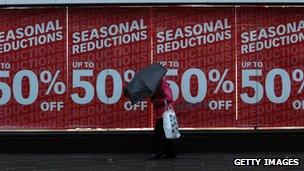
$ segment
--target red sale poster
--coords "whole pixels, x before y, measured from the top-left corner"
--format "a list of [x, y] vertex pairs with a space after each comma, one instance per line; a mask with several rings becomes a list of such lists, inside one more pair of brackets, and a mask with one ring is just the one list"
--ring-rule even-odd
[[0, 70], [0, 127], [4, 129], [34, 129], [65, 128], [64, 118], [66, 113], [66, 96], [65, 92], [66, 86], [66, 42], [66, 12], [64, 8], [41, 8], [37, 9], [1, 9], [0, 12]]
[[68, 58], [69, 74], [69, 85], [71, 97], [69, 101], [69, 112], [66, 116], [67, 126], [71, 128], [136, 128], [151, 127], [151, 106], [149, 102], [145, 100], [131, 107], [130, 101], [124, 96], [123, 87], [132, 77], [136, 71], [151, 63], [151, 36], [151, 8], [131, 8], [109, 7], [102, 7], [100, 8], [71, 8], [68, 13], [69, 19], [68, 23], [69, 31], [69, 53]]
[[174, 95], [175, 103], [174, 108], [177, 114], [181, 127], [192, 127], [196, 128], [209, 127], [231, 127], [235, 126], [235, 65], [235, 23], [234, 8], [213, 8], [191, 7], [161, 7], [153, 9], [153, 21], [154, 25], [153, 30], [154, 35], [153, 54], [153, 60], [163, 65], [168, 69], [167, 76]]
[[107, 6], [101, 7], [37, 8], [24, 9], [2, 8], [0, 14], [0, 129], [10, 130], [17, 129], [54, 129], [99, 128], [103, 130], [114, 129], [135, 129], [150, 128], [154, 127], [156, 116], [149, 97], [132, 106], [128, 98], [124, 96], [124, 88], [137, 71], [152, 63], [159, 63], [167, 69], [166, 76], [172, 90], [175, 101], [173, 106], [178, 118], [180, 128], [210, 128], [299, 127], [304, 126], [304, 32], [303, 10], [299, 7], [237, 6], [224, 7], [182, 6], [126, 7]]
[[303, 8], [293, 7], [239, 7], [236, 12], [237, 26], [237, 38], [238, 42], [237, 47], [238, 77], [238, 126], [271, 127], [304, 126], [303, 98], [304, 89], [303, 68], [304, 58], [303, 54], [304, 50], [304, 36], [303, 32], [304, 28], [303, 12]]

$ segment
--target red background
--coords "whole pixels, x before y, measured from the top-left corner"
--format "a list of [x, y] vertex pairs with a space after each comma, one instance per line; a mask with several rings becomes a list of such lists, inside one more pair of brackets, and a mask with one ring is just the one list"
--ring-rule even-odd
[[[144, 110], [124, 110], [124, 104], [129, 100], [122, 95], [117, 103], [110, 105], [104, 104], [97, 99], [96, 88], [93, 100], [89, 103], [84, 105], [75, 104], [71, 99], [70, 95], [77, 92], [83, 95], [84, 91], [80, 88], [72, 90], [72, 62], [79, 61], [94, 61], [95, 65], [93, 69], [94, 77], [83, 78], [96, 87], [96, 77], [100, 71], [110, 68], [119, 71], [124, 85], [124, 71], [131, 69], [136, 71], [153, 62], [164, 61], [179, 61], [179, 67], [172, 69], [178, 69], [178, 77], [169, 76], [169, 79], [177, 83], [180, 89], [183, 72], [190, 68], [198, 68], [205, 73], [208, 87], [205, 99], [197, 104], [190, 104], [185, 101], [180, 90], [178, 99], [175, 103], [175, 108], [181, 127], [205, 128], [216, 127], [267, 127], [304, 126], [304, 110], [293, 110], [292, 105], [293, 100], [303, 98], [303, 94], [296, 93], [301, 84], [292, 81], [291, 74], [295, 68], [304, 69], [304, 46], [303, 42], [298, 43], [247, 54], [240, 54], [240, 36], [242, 32], [301, 20], [303, 15], [303, 8], [295, 7], [290, 8], [272, 7], [251, 7], [135, 7], [108, 7], [90, 8], [74, 7], [67, 10], [63, 8], [37, 9], [0, 9], [0, 31], [3, 31], [37, 23], [45, 22], [50, 20], [59, 19], [64, 29], [63, 40], [48, 44], [0, 54], [0, 62], [9, 62], [12, 67], [10, 71], [10, 79], [0, 77], [0, 80], [12, 87], [12, 78], [19, 70], [26, 69], [33, 71], [38, 75], [43, 70], [50, 70], [53, 74], [57, 69], [62, 70], [57, 81], [63, 81], [67, 87], [66, 93], [62, 95], [51, 94], [47, 96], [43, 95], [48, 85], [39, 82], [39, 95], [35, 103], [27, 106], [23, 106], [17, 103], [12, 96], [8, 103], [0, 107], [0, 129], [36, 129], [99, 128], [150, 128], [154, 125], [153, 108], [148, 99], [148, 107]], [[262, 78], [254, 79], [265, 85], [265, 74], [274, 68], [283, 68], [289, 73], [291, 80], [292, 92], [287, 102], [280, 104], [275, 104], [269, 101], [265, 94], [261, 102], [253, 105], [244, 104], [240, 98], [240, 93], [253, 91], [249, 89], [241, 89], [241, 62], [260, 60], [264, 63]], [[231, 39], [201, 46], [194, 47], [161, 54], [155, 53], [156, 33], [162, 30], [174, 29], [188, 25], [213, 21], [228, 18], [232, 33]], [[118, 23], [140, 19], [144, 19], [148, 29], [148, 36], [146, 40], [78, 54], [72, 54], [72, 34], [77, 31], [82, 31]], [[208, 72], [214, 68], [223, 73], [225, 69], [230, 69], [225, 79], [234, 82], [235, 90], [231, 93], [227, 94], [220, 89], [217, 95], [213, 93], [217, 84], [208, 80]], [[60, 112], [42, 112], [40, 108], [40, 102], [45, 101], [65, 101], [65, 108]], [[232, 100], [233, 104], [231, 110], [210, 110], [207, 105], [208, 100]], [[197, 77], [191, 77], [191, 95], [197, 94]], [[106, 83], [107, 96], [111, 96], [113, 89], [112, 79], [108, 77]], [[44, 65], [30, 65], [31, 61], [43, 59], [48, 62]], [[281, 91], [280, 79], [276, 79], [276, 93]], [[28, 82], [24, 81], [23, 89], [25, 96], [29, 87]], [[26, 63], [26, 68], [20, 67], [20, 63]], [[214, 61], [209, 63], [200, 61]], [[65, 52], [68, 45], [68, 54]]]
[[[239, 116], [238, 125], [241, 126], [275, 127], [282, 126], [303, 126], [304, 122], [304, 114], [303, 110], [294, 110], [291, 103], [295, 100], [303, 98], [303, 93], [298, 95], [297, 91], [300, 87], [300, 83], [294, 82], [291, 75], [292, 71], [297, 68], [303, 69], [304, 58], [303, 54], [304, 48], [304, 42], [281, 46], [276, 48], [264, 49], [260, 51], [241, 55], [240, 48], [238, 48], [237, 54], [238, 66], [238, 71], [241, 71], [241, 62], [246, 61], [262, 61], [264, 66], [262, 69], [263, 76], [250, 79], [258, 81], [265, 87], [265, 78], [267, 73], [274, 68], [281, 68], [286, 70], [289, 74], [291, 82], [291, 93], [289, 98], [285, 103], [279, 104], [272, 103], [266, 96], [265, 89], [263, 98], [259, 103], [252, 105], [244, 104], [239, 95], [238, 102], [238, 110]], [[263, 7], [241, 7], [236, 10], [237, 17], [236, 17], [238, 40], [238, 45], [240, 45], [240, 34], [244, 31], [256, 30], [290, 22], [298, 22], [303, 19], [303, 9], [296, 7], [286, 7], [288, 8], [274, 7], [265, 8]], [[281, 94], [282, 88], [281, 79], [275, 78], [275, 91], [278, 96]], [[239, 94], [250, 90], [245, 87], [242, 91], [240, 85], [237, 90]], [[239, 85], [241, 84], [241, 72], [238, 72]]]
[[[66, 72], [66, 38], [65, 34], [66, 30], [65, 14], [66, 10], [61, 8], [54, 8], [50, 9], [7, 9], [0, 10], [1, 19], [0, 20], [0, 30], [3, 31], [40, 23], [58, 19], [60, 20], [60, 24], [63, 28], [63, 40], [46, 44], [42, 46], [34, 46], [19, 50], [0, 54], [0, 62], [7, 62], [11, 64], [10, 75], [11, 79], [5, 78], [0, 78], [0, 80], [6, 83], [12, 88], [13, 77], [19, 70], [32, 70], [37, 76], [39, 84], [39, 93], [38, 97], [34, 103], [30, 105], [21, 105], [14, 99], [12, 93], [11, 100], [5, 105], [0, 107], [0, 127], [12, 129], [17, 128], [59, 128], [61, 129], [66, 127], [66, 123], [64, 117], [66, 113], [66, 108], [59, 112], [55, 111], [43, 112], [40, 108], [40, 103], [44, 101], [60, 101], [67, 102], [66, 94], [60, 95], [56, 95], [53, 90], [49, 95], [44, 95], [46, 90], [47, 90], [48, 84], [41, 83], [39, 80], [39, 75], [42, 70], [49, 70], [53, 74], [55, 74], [56, 70], [61, 70], [57, 81], [62, 81], [66, 84], [67, 73]], [[22, 88], [24, 97], [28, 97], [29, 84], [28, 80], [24, 78]]]

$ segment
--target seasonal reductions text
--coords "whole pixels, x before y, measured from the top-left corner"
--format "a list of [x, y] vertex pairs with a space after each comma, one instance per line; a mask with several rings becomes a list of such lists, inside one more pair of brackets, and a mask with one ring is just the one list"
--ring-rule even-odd
[[304, 41], [304, 20], [300, 20], [300, 21], [291, 22], [274, 26], [272, 26], [260, 29], [248, 31], [249, 32], [243, 32], [241, 35], [241, 53], [243, 54], [260, 51], [266, 49], [274, 48], [286, 45], [297, 43]]
[[156, 47], [156, 53], [160, 54], [173, 51], [180, 49], [184, 49], [194, 47], [202, 46], [206, 44], [210, 44], [216, 42], [227, 40], [231, 39], [232, 35], [231, 30], [231, 26], [227, 18], [226, 19], [213, 21], [203, 23], [199, 23], [194, 25], [188, 25], [184, 27], [180, 27], [175, 29], [171, 29], [163, 31], [157, 32], [156, 39], [157, 44]]
[[108, 48], [120, 45], [141, 41], [147, 39], [147, 27], [143, 19], [137, 19], [139, 20], [134, 20], [130, 22], [119, 23], [106, 26], [102, 26], [98, 28], [94, 28], [72, 33], [73, 44], [72, 49], [72, 54], [82, 53], [92, 51], [98, 49]]
[[56, 20], [43, 23], [38, 23], [33, 25], [29, 25], [22, 27], [5, 31], [0, 31], [0, 54], [2, 53], [6, 53], [10, 51], [14, 51], [40, 45], [42, 45], [53, 42], [62, 40], [63, 38], [63, 28], [60, 22], [57, 18]]

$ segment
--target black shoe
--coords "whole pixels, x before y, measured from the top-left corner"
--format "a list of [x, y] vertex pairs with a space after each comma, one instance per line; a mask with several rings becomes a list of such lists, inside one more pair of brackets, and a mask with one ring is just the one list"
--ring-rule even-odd
[[154, 160], [161, 159], [161, 155], [154, 154], [150, 157], [149, 158], [150, 160]]
[[171, 155], [166, 154], [163, 158], [164, 159], [172, 159], [176, 158], [177, 155], [175, 155], [169, 154]]

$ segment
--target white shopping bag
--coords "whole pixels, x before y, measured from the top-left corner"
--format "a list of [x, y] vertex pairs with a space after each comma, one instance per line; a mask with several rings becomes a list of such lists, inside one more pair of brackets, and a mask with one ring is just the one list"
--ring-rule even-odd
[[166, 138], [169, 139], [177, 139], [181, 136], [180, 135], [178, 128], [178, 124], [176, 116], [174, 111], [171, 105], [167, 105], [166, 103], [166, 109], [164, 113], [163, 114], [163, 126]]

